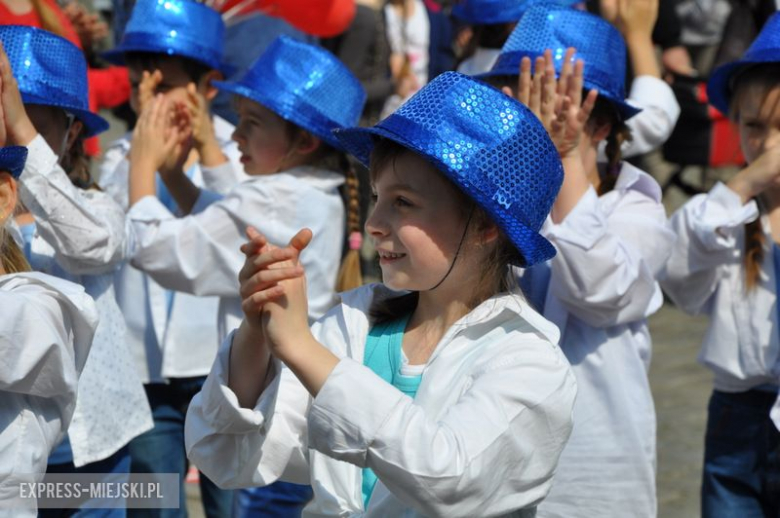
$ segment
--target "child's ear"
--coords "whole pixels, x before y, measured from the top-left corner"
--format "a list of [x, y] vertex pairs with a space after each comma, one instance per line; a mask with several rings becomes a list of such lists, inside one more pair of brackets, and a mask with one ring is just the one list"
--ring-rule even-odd
[[199, 82], [199, 89], [203, 94], [206, 100], [210, 102], [215, 98], [218, 93], [218, 89], [213, 85], [213, 81], [219, 81], [224, 80], [224, 76], [219, 70], [211, 70], [202, 76]]
[[320, 147], [322, 143], [320, 138], [307, 131], [300, 131], [295, 146], [295, 151], [301, 155], [309, 155], [317, 151]]
[[496, 224], [491, 222], [486, 225], [481, 229], [480, 242], [483, 246], [494, 242], [498, 239], [499, 235], [499, 229]]
[[8, 172], [0, 171], [0, 227], [5, 223], [7, 219], [11, 217], [17, 204], [17, 187], [16, 182]]

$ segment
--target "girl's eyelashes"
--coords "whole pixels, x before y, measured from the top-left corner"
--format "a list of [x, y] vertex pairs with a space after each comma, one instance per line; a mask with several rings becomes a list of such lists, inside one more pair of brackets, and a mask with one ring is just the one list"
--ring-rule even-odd
[[403, 197], [399, 196], [395, 199], [395, 204], [399, 207], [408, 207], [412, 206], [412, 203], [407, 199]]

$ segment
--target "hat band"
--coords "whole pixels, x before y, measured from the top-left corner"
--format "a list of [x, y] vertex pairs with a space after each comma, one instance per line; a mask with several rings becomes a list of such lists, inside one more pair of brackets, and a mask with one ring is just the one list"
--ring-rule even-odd
[[775, 48], [758, 49], [753, 51], [749, 50], [739, 62], [749, 62], [753, 61], [758, 62], [780, 62], [780, 48], [775, 47]]
[[[603, 70], [596, 65], [586, 63], [584, 71], [584, 80], [588, 83], [592, 84], [599, 92], [621, 101], [625, 99], [625, 93], [622, 74]], [[513, 51], [500, 54], [494, 66], [490, 71], [490, 75], [508, 75], [515, 76], [519, 75], [519, 69], [523, 57], [529, 57], [533, 65], [536, 58], [545, 56], [543, 52]], [[620, 83], [616, 83], [615, 76], [620, 76]], [[562, 62], [562, 59], [556, 61]]]
[[212, 68], [221, 69], [221, 49], [215, 49], [184, 37], [176, 31], [170, 31], [171, 36], [163, 37], [158, 33], [138, 32], [125, 32], [121, 43], [116, 50], [127, 53], [133, 51], [165, 54], [183, 57], [205, 64]]
[[[37, 82], [35, 83], [26, 82], [22, 79], [19, 83], [19, 88], [23, 103], [53, 106], [65, 109], [72, 109], [85, 111], [89, 111], [87, 98], [82, 98], [76, 94], [52, 88], [51, 85]], [[83, 96], [86, 97], [86, 91]]]

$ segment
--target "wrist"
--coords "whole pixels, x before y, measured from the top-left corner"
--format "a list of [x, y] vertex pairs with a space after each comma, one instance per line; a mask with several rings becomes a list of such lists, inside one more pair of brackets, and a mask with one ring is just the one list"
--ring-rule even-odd
[[24, 117], [24, 119], [18, 122], [10, 132], [9, 131], [11, 139], [16, 145], [23, 146], [28, 146], [38, 134], [38, 133], [34, 126], [28, 117]]
[[758, 188], [757, 190], [754, 184], [747, 179], [742, 174], [738, 174], [727, 183], [727, 187], [740, 196], [743, 205], [753, 198], [758, 194]]

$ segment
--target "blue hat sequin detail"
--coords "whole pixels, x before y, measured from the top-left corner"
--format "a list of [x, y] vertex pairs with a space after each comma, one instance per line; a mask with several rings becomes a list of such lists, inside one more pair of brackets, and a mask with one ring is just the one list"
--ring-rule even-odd
[[225, 26], [219, 13], [210, 7], [191, 0], [137, 0], [121, 41], [117, 47], [103, 54], [108, 61], [117, 64], [124, 64], [124, 55], [129, 52], [139, 52], [171, 55], [184, 57], [206, 65], [213, 69], [220, 70], [227, 75], [233, 70], [222, 62], [223, 56]]
[[620, 32], [608, 22], [597, 16], [581, 11], [546, 3], [536, 5], [528, 9], [505, 44], [492, 70], [478, 77], [485, 77], [501, 75], [517, 76], [522, 58], [528, 56], [533, 61], [547, 49], [552, 49], [556, 72], [560, 72], [567, 47], [574, 47], [577, 51], [575, 58], [584, 60], [584, 88], [597, 89], [600, 97], [605, 98], [612, 102], [625, 121], [641, 110], [625, 102], [626, 48]]
[[[453, 6], [452, 15], [468, 23], [476, 25], [482, 25], [517, 22], [521, 19], [526, 10], [536, 3], [549, 0], [463, 0]], [[580, 0], [555, 0], [559, 5], [572, 5]]]
[[775, 13], [768, 20], [757, 37], [745, 53], [742, 58], [736, 61], [722, 65], [714, 70], [710, 77], [707, 87], [707, 92], [710, 104], [723, 113], [728, 113], [734, 79], [739, 73], [752, 66], [767, 63], [780, 63], [780, 13]]
[[26, 147], [20, 146], [8, 146], [6, 147], [0, 147], [0, 172], [9, 172], [13, 178], [17, 178], [20, 176], [24, 168], [28, 152]]
[[10, 25], [0, 27], [0, 39], [8, 56], [12, 71], [17, 82], [24, 103], [58, 107], [73, 115], [84, 124], [87, 136], [92, 136], [106, 130], [108, 126], [107, 121], [89, 110], [89, 103], [86, 60], [81, 50], [67, 40], [47, 31], [31, 27]]
[[366, 94], [357, 78], [334, 56], [326, 50], [281, 35], [271, 44], [250, 68], [244, 76], [234, 81], [227, 82], [215, 81], [214, 85], [221, 90], [246, 97], [268, 108], [280, 116], [315, 135], [337, 149], [343, 148], [333, 134], [333, 130], [356, 125], [363, 110]]
[[394, 113], [371, 128], [354, 128], [335, 132], [344, 147], [367, 166], [377, 136], [389, 139], [426, 158], [488, 213], [503, 230], [523, 257], [520, 266], [527, 267], [555, 256], [554, 246], [539, 233], [557, 195], [563, 179], [563, 171], [557, 150], [540, 122], [525, 106], [483, 83], [456, 72], [448, 72], [439, 76], [413, 96]]

